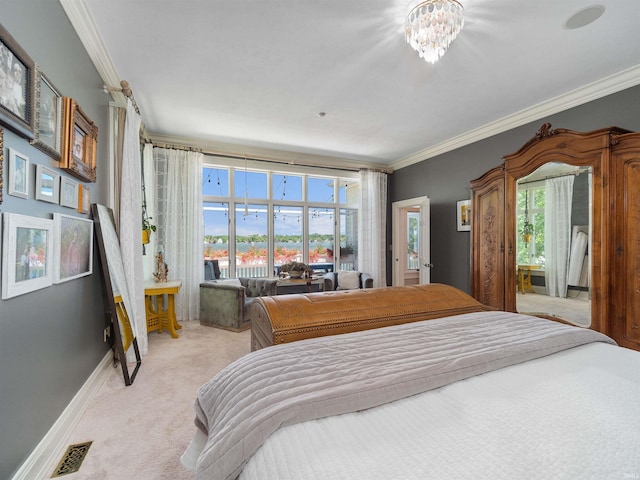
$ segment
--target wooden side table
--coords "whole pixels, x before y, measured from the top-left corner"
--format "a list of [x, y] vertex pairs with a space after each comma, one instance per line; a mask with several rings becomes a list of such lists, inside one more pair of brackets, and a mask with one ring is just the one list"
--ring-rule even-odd
[[[161, 333], [164, 327], [167, 329], [173, 338], [178, 338], [177, 330], [182, 328], [176, 320], [174, 295], [178, 293], [181, 287], [181, 280], [170, 280], [166, 282], [157, 283], [153, 281], [149, 281], [145, 282], [145, 303], [147, 327], [147, 332], [157, 331]], [[166, 311], [164, 308], [164, 295], [167, 295], [167, 306]]]

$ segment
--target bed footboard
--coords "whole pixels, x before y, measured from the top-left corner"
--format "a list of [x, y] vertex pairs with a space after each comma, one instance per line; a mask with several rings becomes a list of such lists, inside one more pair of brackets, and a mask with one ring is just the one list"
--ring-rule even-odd
[[338, 291], [329, 292], [260, 297], [251, 305], [251, 347], [252, 351], [273, 345], [322, 336], [333, 335], [455, 315], [492, 309], [480, 303], [459, 289], [443, 284], [421, 285]]

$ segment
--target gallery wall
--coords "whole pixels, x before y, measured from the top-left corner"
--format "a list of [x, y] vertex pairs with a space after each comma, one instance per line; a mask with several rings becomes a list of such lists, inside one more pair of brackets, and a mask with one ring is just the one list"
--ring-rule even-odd
[[[11, 478], [58, 418], [102, 359], [108, 354], [108, 346], [103, 342], [104, 316], [101, 276], [94, 246], [93, 274], [0, 301], [0, 479]], [[105, 202], [107, 189], [108, 133], [108, 96], [103, 93], [101, 79], [58, 2], [49, 0], [0, 0], [0, 22], [22, 48], [44, 72], [61, 94], [75, 99], [87, 115], [98, 127], [97, 165], [97, 179], [96, 183], [83, 181], [58, 168], [58, 163], [1, 123], [4, 133], [3, 160], [3, 201], [0, 205], [1, 214], [14, 213], [50, 220], [54, 212], [89, 219], [90, 215], [60, 205], [36, 200], [34, 196], [35, 180], [35, 165], [44, 165], [62, 176], [79, 181], [89, 188], [92, 202]], [[32, 171], [29, 199], [8, 195], [9, 148], [28, 157]], [[2, 269], [13, 267], [0, 261]]]
[[[564, 128], [579, 131], [589, 131], [614, 126], [640, 132], [640, 117], [637, 107], [640, 103], [640, 86], [636, 86], [591, 102], [535, 121], [483, 140], [398, 170], [389, 178], [389, 206], [392, 202], [423, 196], [429, 196], [431, 207], [431, 282], [449, 284], [470, 293], [470, 232], [458, 232], [456, 225], [456, 201], [470, 199], [470, 181], [479, 177], [488, 170], [501, 164], [503, 156], [513, 153], [530, 140], [545, 122], [550, 122], [553, 128]], [[391, 285], [391, 255], [389, 250], [387, 261], [388, 284]], [[387, 242], [391, 245], [391, 229], [388, 229]]]

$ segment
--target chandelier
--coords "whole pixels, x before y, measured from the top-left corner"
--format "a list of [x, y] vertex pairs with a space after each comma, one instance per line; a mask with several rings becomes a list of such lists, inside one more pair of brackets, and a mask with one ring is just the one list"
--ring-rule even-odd
[[445, 53], [449, 45], [456, 37], [464, 25], [464, 7], [456, 0], [426, 0], [414, 7], [407, 16], [405, 23], [405, 37], [410, 46], [418, 52], [419, 56], [428, 62], [433, 64]]

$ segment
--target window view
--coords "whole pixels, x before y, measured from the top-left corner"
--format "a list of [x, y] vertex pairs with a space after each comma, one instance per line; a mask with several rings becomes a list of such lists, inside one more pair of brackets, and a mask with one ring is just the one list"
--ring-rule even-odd
[[[244, 166], [223, 168], [209, 165], [203, 168], [204, 259], [218, 259], [222, 278], [247, 277], [269, 277], [278, 273], [278, 267], [287, 262], [296, 261], [307, 263], [318, 273], [339, 269], [357, 269], [357, 252], [358, 210], [354, 206], [358, 203], [359, 185], [357, 178], [324, 177], [249, 169]], [[340, 253], [339, 258], [335, 257], [337, 249]]]
[[419, 270], [419, 212], [408, 212], [407, 217], [407, 259], [406, 270]]
[[522, 265], [539, 265], [544, 269], [545, 261], [544, 243], [545, 233], [545, 220], [544, 216], [545, 202], [545, 189], [543, 185], [539, 183], [538, 185], [526, 186], [518, 191], [517, 203], [518, 207], [517, 214], [517, 264]]

